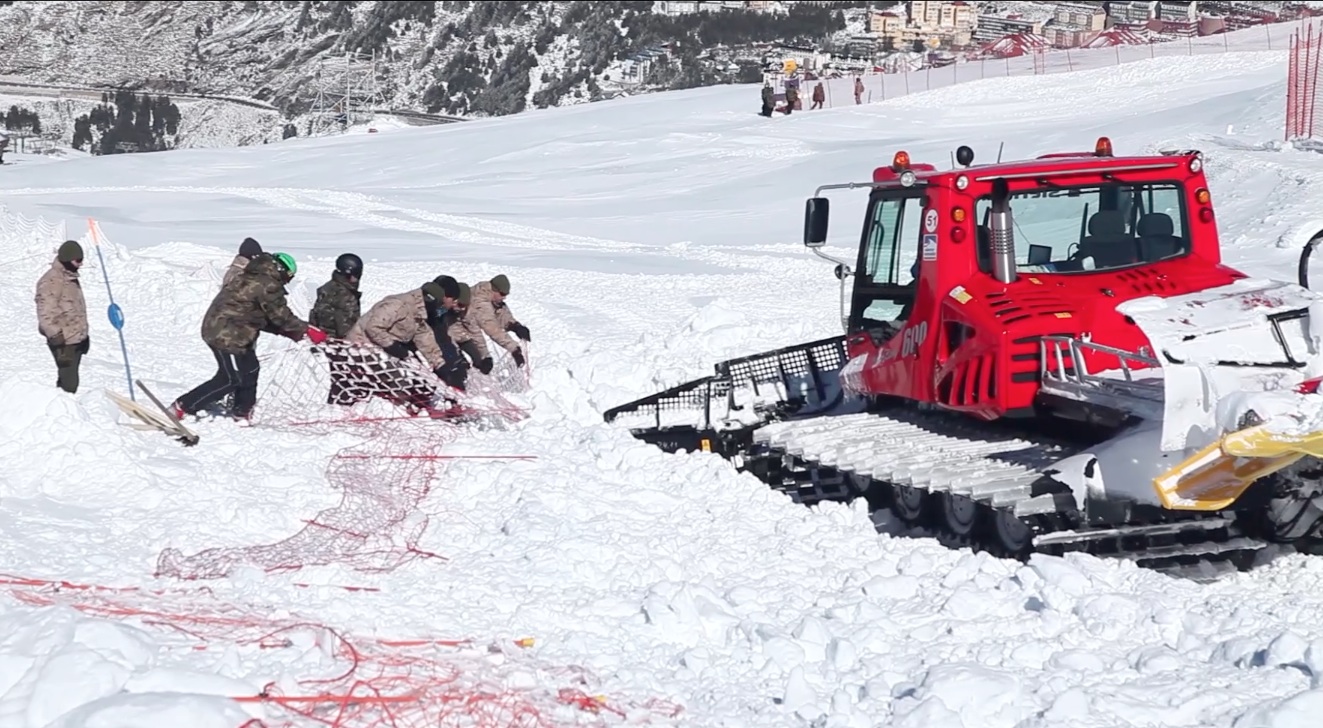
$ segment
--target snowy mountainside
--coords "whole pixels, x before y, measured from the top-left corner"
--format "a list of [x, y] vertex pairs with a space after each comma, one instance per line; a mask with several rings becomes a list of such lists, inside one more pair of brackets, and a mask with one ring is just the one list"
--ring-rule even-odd
[[[703, 17], [673, 18], [652, 14], [651, 2], [563, 2], [459, 1], [431, 2], [312, 0], [257, 3], [217, 0], [149, 2], [74, 1], [36, 2], [22, 0], [0, 7], [0, 72], [38, 82], [249, 96], [273, 103], [305, 134], [300, 118], [312, 107], [319, 87], [334, 95], [350, 88], [356, 103], [456, 115], [491, 116], [602, 99], [625, 91], [618, 81], [621, 65], [632, 53], [670, 41], [681, 41], [691, 51], [679, 67], [650, 80], [646, 88], [689, 87], [724, 80], [695, 65]], [[789, 29], [789, 38], [817, 27], [823, 34], [841, 24], [831, 12], [804, 5], [786, 19], [751, 13], [736, 37], [727, 26], [723, 36], [777, 41], [775, 22]], [[372, 53], [378, 61], [373, 79]]]
[[[178, 133], [169, 138], [174, 148], [224, 148], [281, 141], [284, 122], [279, 112], [219, 101], [173, 98], [181, 113]], [[0, 93], [0, 110], [6, 110], [15, 106], [35, 112], [41, 121], [43, 133], [55, 136], [60, 147], [72, 147], [77, 120], [101, 105], [101, 101], [82, 98], [52, 98], [47, 96]]]
[[[601, 422], [603, 408], [711, 370], [712, 362], [837, 332], [839, 291], [830, 269], [798, 245], [802, 201], [818, 184], [859, 180], [899, 148], [940, 165], [961, 142], [986, 158], [1005, 140], [1007, 158], [1085, 148], [1106, 134], [1118, 150], [1204, 149], [1230, 265], [1289, 279], [1302, 232], [1320, 229], [1317, 156], [1277, 144], [1286, 67], [1284, 53], [1246, 53], [1169, 59], [1072, 74], [982, 81], [882, 103], [767, 120], [748, 112], [749, 87], [699, 89], [425, 129], [230, 150], [187, 150], [0, 168], [7, 208], [65, 224], [72, 237], [94, 216], [109, 239], [83, 271], [94, 340], [77, 396], [56, 392], [50, 358], [36, 334], [30, 291], [64, 232], [0, 217], [0, 324], [16, 335], [0, 371], [0, 473], [1, 617], [10, 626], [0, 644], [14, 685], [0, 696], [0, 713], [20, 728], [235, 726], [257, 713], [277, 725], [282, 709], [250, 698], [271, 681], [286, 695], [342, 669], [330, 630], [358, 644], [366, 666], [412, 665], [417, 643], [432, 640], [428, 659], [453, 667], [455, 689], [521, 700], [531, 725], [617, 725], [615, 708], [651, 725], [982, 727], [1225, 726], [1229, 728], [1305, 728], [1323, 703], [1323, 560], [1299, 555], [1203, 586], [1088, 557], [1035, 559], [1029, 566], [947, 549], [929, 541], [878, 536], [862, 506], [798, 507], [710, 455], [666, 455]], [[238, 242], [247, 234], [299, 258], [290, 304], [303, 315], [337, 254], [352, 249], [366, 258], [365, 304], [445, 272], [473, 282], [504, 271], [514, 283], [509, 306], [533, 331], [527, 421], [460, 433], [442, 452], [507, 458], [447, 462], [408, 516], [423, 527], [416, 547], [433, 554], [378, 573], [326, 558], [297, 571], [271, 571], [241, 559], [225, 578], [190, 581], [155, 576], [161, 554], [280, 545], [341, 499], [345, 476], [327, 464], [362, 438], [355, 430], [201, 422], [196, 449], [118, 425], [100, 389], [125, 387], [116, 334], [105, 318], [104, 272], [115, 286], [135, 375], [169, 398], [209, 376], [212, 364], [198, 337], [199, 321]], [[307, 345], [263, 337], [265, 408], [285, 407], [308, 357]], [[852, 250], [863, 201], [840, 198], [828, 252]], [[563, 700], [571, 687], [601, 698], [594, 711]], [[454, 700], [433, 681], [392, 683]], [[73, 582], [58, 591], [14, 577]], [[1054, 112], [1025, 118], [1026, 102]]]

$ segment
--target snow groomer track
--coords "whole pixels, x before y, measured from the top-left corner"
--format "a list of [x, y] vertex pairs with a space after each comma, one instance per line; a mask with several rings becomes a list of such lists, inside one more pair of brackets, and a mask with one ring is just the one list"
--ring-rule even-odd
[[836, 336], [716, 364], [714, 375], [689, 382], [607, 411], [605, 420], [630, 427], [633, 435], [666, 451], [712, 451], [802, 505], [864, 498], [881, 530], [908, 537], [934, 537], [949, 548], [970, 548], [1006, 558], [1026, 559], [1034, 553], [1057, 555], [1074, 552], [1132, 560], [1140, 567], [1202, 581], [1259, 565], [1288, 547], [1258, 538], [1257, 522], [1235, 512], [1174, 512], [1140, 502], [1091, 500], [1086, 520], [1069, 488], [1051, 476], [1055, 464], [1098, 443], [1096, 435], [1063, 422], [1001, 420], [995, 424], [883, 397], [870, 403], [842, 393], [839, 374], [846, 363], [843, 337]]
[[1046, 475], [1053, 463], [1083, 450], [1084, 446], [987, 425], [956, 416], [898, 409], [881, 413], [861, 413], [772, 423], [755, 430], [749, 455], [735, 459], [739, 467], [803, 503], [864, 497], [874, 511], [886, 510], [907, 527], [906, 535], [936, 536], [944, 545], [985, 550], [1004, 557], [1026, 558], [1033, 552], [1056, 555], [1074, 551], [1133, 560], [1140, 566], [1188, 578], [1207, 579], [1250, 565], [1276, 551], [1269, 542], [1248, 536], [1234, 515], [1198, 514], [1172, 522], [1171, 515], [1152, 508], [1152, 524], [1143, 524], [1145, 506], [1132, 506], [1138, 525], [1094, 528], [1079, 524], [1071, 494]]

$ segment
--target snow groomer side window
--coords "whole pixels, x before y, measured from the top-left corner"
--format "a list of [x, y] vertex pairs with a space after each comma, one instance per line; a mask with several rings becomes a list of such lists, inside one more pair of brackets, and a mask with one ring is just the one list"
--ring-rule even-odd
[[855, 294], [865, 299], [855, 303], [864, 307], [862, 318], [875, 322], [884, 322], [896, 320], [908, 299], [912, 298], [918, 252], [918, 237], [922, 219], [923, 199], [921, 195], [907, 193], [902, 195], [877, 197], [873, 200], [865, 234], [866, 243], [862, 248], [862, 259], [856, 269], [863, 272]]
[[[1011, 196], [1017, 268], [1022, 273], [1073, 273], [1109, 270], [1156, 262], [1185, 255], [1191, 251], [1182, 187], [1175, 183], [1118, 183], [1071, 186], [1048, 183], [1036, 189], [1015, 192]], [[979, 199], [976, 211], [977, 219], [986, 224], [990, 214], [990, 199]], [[991, 273], [990, 267], [984, 264], [984, 272]]]

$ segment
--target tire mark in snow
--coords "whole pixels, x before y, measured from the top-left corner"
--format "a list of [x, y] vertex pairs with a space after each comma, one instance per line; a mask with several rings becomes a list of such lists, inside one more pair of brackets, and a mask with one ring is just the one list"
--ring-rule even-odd
[[547, 251], [574, 252], [595, 251], [654, 255], [733, 268], [737, 271], [763, 271], [769, 262], [757, 260], [751, 256], [785, 257], [799, 251], [792, 245], [728, 246], [694, 246], [686, 242], [663, 247], [569, 234], [520, 224], [397, 206], [377, 197], [355, 192], [304, 188], [209, 187], [191, 186], [139, 186], [99, 186], [48, 188], [17, 188], [4, 191], [10, 195], [79, 195], [99, 193], [220, 194], [249, 199], [277, 208], [327, 214], [358, 223], [393, 230], [430, 235], [468, 245]]

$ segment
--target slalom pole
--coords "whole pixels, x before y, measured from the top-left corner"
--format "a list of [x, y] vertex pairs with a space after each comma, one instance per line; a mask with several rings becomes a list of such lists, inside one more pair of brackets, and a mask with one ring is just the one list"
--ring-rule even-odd
[[106, 266], [101, 248], [97, 222], [93, 219], [88, 217], [88, 228], [101, 266], [109, 300], [110, 301], [107, 312], [110, 323], [116, 329], [118, 336], [125, 368], [128, 392], [132, 401], [136, 402], [131, 371], [123, 329], [124, 319], [122, 310], [114, 300]]

